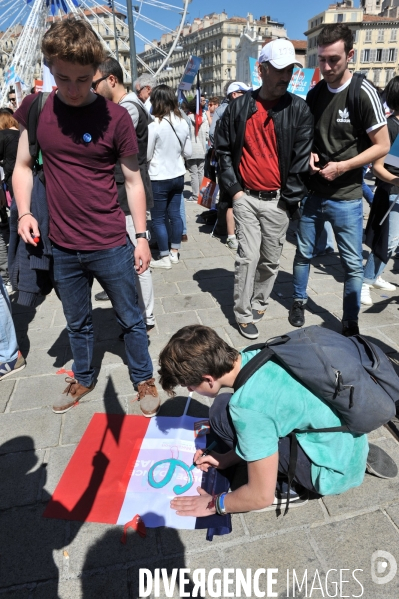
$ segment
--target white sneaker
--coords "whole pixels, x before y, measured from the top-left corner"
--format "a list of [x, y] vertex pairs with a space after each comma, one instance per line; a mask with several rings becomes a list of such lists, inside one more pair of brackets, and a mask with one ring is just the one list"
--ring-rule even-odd
[[172, 264], [177, 264], [179, 261], [179, 254], [178, 252], [174, 252], [170, 251], [169, 257]]
[[370, 288], [368, 284], [363, 283], [362, 286], [361, 290], [360, 303], [364, 305], [372, 305], [373, 303], [372, 299], [370, 295]]
[[374, 288], [383, 290], [388, 291], [394, 291], [398, 288], [396, 286], [384, 280], [383, 280], [380, 275], [376, 280], [371, 286]]
[[157, 260], [151, 260], [150, 263], [150, 268], [155, 268], [170, 269], [172, 268], [171, 261], [169, 256], [163, 256], [163, 257]]
[[236, 238], [237, 237], [232, 238], [228, 237], [226, 242], [226, 246], [230, 249], [236, 251], [238, 248], [238, 242]]

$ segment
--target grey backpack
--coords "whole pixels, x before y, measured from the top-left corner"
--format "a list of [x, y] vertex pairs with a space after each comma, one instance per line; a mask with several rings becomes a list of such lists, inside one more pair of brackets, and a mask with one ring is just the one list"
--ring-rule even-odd
[[395, 415], [395, 402], [399, 401], [399, 379], [390, 361], [381, 349], [360, 335], [347, 338], [331, 330], [317, 326], [310, 326], [273, 339], [265, 343], [248, 347], [245, 351], [261, 349], [242, 369], [236, 379], [234, 386], [234, 392], [240, 387], [264, 364], [272, 358], [282, 365], [313, 393], [327, 402], [337, 411], [343, 423], [342, 427], [336, 427], [329, 429], [317, 429], [318, 432], [349, 431], [355, 433], [368, 433], [386, 423]]

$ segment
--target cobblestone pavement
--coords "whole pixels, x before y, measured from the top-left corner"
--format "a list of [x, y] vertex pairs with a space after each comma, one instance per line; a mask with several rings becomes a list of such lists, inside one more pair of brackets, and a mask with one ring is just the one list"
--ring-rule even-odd
[[[132, 402], [132, 388], [128, 376], [123, 344], [117, 339], [120, 331], [109, 303], [92, 302], [96, 333], [95, 364], [98, 369], [97, 387], [76, 408], [60, 417], [51, 412], [53, 398], [64, 389], [63, 377], [55, 374], [58, 369], [71, 367], [71, 357], [61, 305], [53, 292], [36, 310], [13, 306], [20, 347], [27, 359], [27, 367], [15, 376], [0, 383], [0, 599], [119, 599], [139, 597], [138, 568], [172, 568], [205, 569], [206, 576], [212, 568], [265, 569], [279, 569], [273, 576], [277, 582], [269, 588], [279, 597], [365, 597], [369, 599], [396, 599], [399, 595], [399, 573], [389, 583], [376, 585], [372, 577], [372, 558], [374, 580], [385, 581], [394, 570], [394, 559], [399, 560], [399, 480], [382, 480], [366, 475], [363, 485], [342, 495], [310, 500], [306, 506], [279, 517], [274, 513], [233, 515], [233, 533], [207, 543], [204, 531], [177, 531], [169, 529], [150, 529], [144, 540], [129, 531], [127, 545], [120, 544], [121, 527], [41, 518], [44, 508], [93, 414], [99, 412], [139, 414], [137, 402]], [[150, 335], [150, 351], [156, 368], [157, 356], [171, 334], [185, 324], [200, 323], [214, 327], [223, 338], [240, 349], [247, 344], [234, 325], [232, 307], [234, 255], [219, 239], [210, 237], [210, 228], [196, 221], [202, 207], [187, 203], [189, 241], [182, 244], [180, 263], [167, 271], [153, 272], [156, 300], [156, 326]], [[343, 270], [335, 253], [316, 260], [311, 270], [306, 324], [317, 324], [340, 331]], [[361, 309], [360, 330], [393, 357], [398, 358], [399, 332], [398, 294], [372, 290], [373, 306]], [[295, 236], [290, 229], [283, 251], [280, 271], [269, 308], [258, 329], [264, 339], [290, 331], [287, 312], [292, 290], [292, 268]], [[399, 445], [387, 429], [381, 428], [369, 436], [399, 463]], [[182, 414], [185, 398], [183, 391], [175, 400], [164, 399], [161, 415]], [[190, 410], [191, 415], [207, 415], [207, 400], [194, 395]], [[236, 596], [233, 584], [221, 590], [208, 588], [207, 597]], [[393, 259], [383, 276], [395, 284], [398, 280]], [[162, 584], [160, 596], [187, 596], [182, 589], [167, 595]], [[260, 574], [260, 588], [265, 591], [266, 574]], [[390, 552], [391, 556], [375, 556], [376, 551]], [[260, 596], [253, 587], [248, 596]], [[96, 282], [92, 294], [100, 289]]]

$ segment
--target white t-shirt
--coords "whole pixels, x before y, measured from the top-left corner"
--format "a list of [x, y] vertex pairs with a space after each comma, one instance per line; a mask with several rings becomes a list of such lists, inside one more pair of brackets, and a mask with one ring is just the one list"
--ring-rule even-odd
[[155, 118], [153, 122], [149, 124], [148, 131], [148, 147], [147, 151], [148, 169], [149, 175], [151, 180], [168, 180], [185, 174], [186, 170], [184, 160], [190, 158], [192, 153], [192, 147], [188, 123], [182, 118], [180, 118], [173, 114], [169, 114], [160, 121], [159, 118]]

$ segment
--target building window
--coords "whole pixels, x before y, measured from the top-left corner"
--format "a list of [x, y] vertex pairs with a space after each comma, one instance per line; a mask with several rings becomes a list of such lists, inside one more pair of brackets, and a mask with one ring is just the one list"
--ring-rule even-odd
[[387, 69], [386, 72], [386, 83], [387, 85], [392, 78], [393, 78], [394, 74], [394, 69]]
[[365, 42], [371, 42], [372, 40], [371, 41], [372, 34], [372, 30], [367, 30], [366, 33], [365, 38]]
[[379, 29], [378, 31], [378, 35], [377, 42], [384, 42], [385, 33], [384, 29]]
[[388, 52], [387, 62], [395, 62], [397, 58], [397, 48], [390, 48], [389, 47]]
[[392, 29], [391, 32], [390, 39], [391, 43], [392, 41], [396, 41], [397, 39], [397, 29]]
[[351, 19], [349, 19], [353, 22], [356, 22], [357, 18], [357, 13], [355, 12], [356, 13], [351, 13]]
[[370, 60], [370, 50], [368, 49], [366, 49], [362, 51], [361, 62], [369, 62]]
[[376, 52], [375, 62], [381, 62], [382, 60], [382, 56], [383, 50], [381, 49], [377, 49]]
[[337, 22], [344, 22], [345, 20], [344, 15], [343, 13], [339, 13], [334, 15], [334, 21]]
[[232, 48], [232, 41], [230, 37], [228, 38], [227, 39], [227, 48]]
[[358, 37], [359, 31], [357, 28], [356, 30], [352, 30], [353, 35], [353, 39], [354, 43], [358, 42]]
[[379, 85], [381, 70], [379, 69], [374, 69], [373, 72], [373, 82], [375, 85]]
[[232, 54], [233, 53], [229, 52], [227, 54], [227, 61], [228, 63], [232, 63]]

